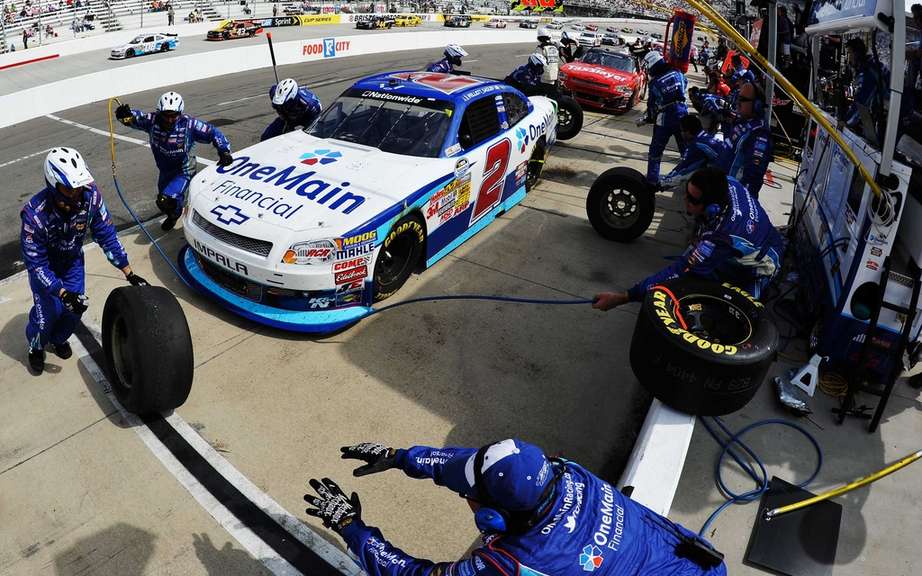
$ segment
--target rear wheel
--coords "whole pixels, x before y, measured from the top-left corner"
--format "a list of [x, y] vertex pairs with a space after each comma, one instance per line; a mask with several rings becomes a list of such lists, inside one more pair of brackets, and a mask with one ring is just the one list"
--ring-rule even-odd
[[374, 300], [379, 301], [391, 296], [399, 290], [417, 267], [421, 258], [425, 241], [425, 228], [421, 218], [414, 213], [403, 217], [396, 223], [386, 237], [379, 251], [374, 267]]
[[568, 140], [576, 136], [581, 130], [583, 123], [583, 111], [579, 104], [572, 98], [568, 96], [561, 95], [557, 98], [558, 110], [557, 139], [561, 140]]
[[618, 167], [609, 170], [600, 175], [592, 185], [586, 200], [587, 216], [594, 229], [602, 236], [607, 239], [620, 242], [628, 242], [641, 235], [650, 226], [655, 208], [655, 196], [653, 188], [648, 185], [644, 176], [632, 168]]
[[162, 52], [167, 52], [169, 49], [169, 45], [165, 43], [161, 45], [160, 50]]
[[525, 185], [526, 192], [531, 191], [537, 185], [540, 180], [542, 172], [544, 167], [547, 154], [543, 139], [536, 144], [528, 162]]

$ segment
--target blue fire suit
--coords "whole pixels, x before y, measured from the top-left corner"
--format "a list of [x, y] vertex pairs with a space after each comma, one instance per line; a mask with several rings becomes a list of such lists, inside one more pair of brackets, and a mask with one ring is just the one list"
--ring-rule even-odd
[[678, 121], [688, 113], [685, 98], [687, 86], [685, 76], [664, 62], [659, 62], [651, 70], [652, 79], [649, 85], [649, 94], [647, 114], [648, 121], [654, 122], [653, 135], [649, 149], [647, 172], [647, 181], [654, 184], [658, 182], [662, 155], [670, 138], [674, 138], [680, 153], [684, 153], [685, 148]]
[[630, 301], [640, 301], [647, 289], [659, 283], [689, 274], [705, 278], [732, 282], [759, 299], [763, 290], [781, 269], [781, 260], [784, 250], [784, 242], [756, 198], [750, 194], [741, 183], [729, 177], [728, 204], [720, 211], [706, 215], [696, 237], [683, 256], [664, 269], [639, 282], [628, 290]]
[[764, 177], [773, 158], [773, 144], [770, 129], [761, 116], [747, 120], [742, 120], [734, 126], [730, 136], [728, 158], [724, 163], [728, 175], [740, 181], [754, 197], [758, 198], [763, 182]]
[[524, 93], [529, 94], [541, 88], [541, 82], [542, 72], [537, 70], [529, 64], [525, 64], [516, 68], [506, 79], [506, 83], [510, 84], [519, 89]]
[[230, 144], [221, 131], [207, 122], [182, 114], [176, 121], [170, 132], [163, 130], [157, 122], [156, 113], [145, 113], [139, 110], [131, 109], [133, 119], [128, 126], [148, 133], [151, 150], [160, 173], [158, 180], [158, 206], [165, 206], [161, 201], [164, 197], [171, 200], [172, 216], [179, 217], [182, 212], [185, 195], [192, 177], [195, 173], [196, 161], [193, 151], [196, 142], [211, 144], [220, 152], [230, 152]]
[[883, 92], [884, 88], [883, 71], [881, 65], [869, 54], [856, 70], [854, 83], [857, 89], [854, 95], [854, 100], [848, 110], [846, 122], [847, 126], [853, 130], [861, 128], [861, 120], [859, 106], [866, 107], [872, 115], [883, 107]]
[[446, 57], [442, 59], [431, 63], [426, 67], [426, 71], [431, 72], [443, 73], [450, 74], [454, 74], [454, 67], [449, 58]]
[[712, 134], [702, 129], [696, 136], [694, 140], [688, 143], [680, 161], [671, 172], [662, 178], [662, 183], [669, 184], [690, 175], [701, 167], [712, 166], [722, 167], [722, 162], [726, 156], [726, 142], [721, 134]]
[[[483, 547], [477, 548], [468, 559], [440, 563], [414, 558], [388, 542], [377, 528], [366, 526], [362, 521], [353, 521], [342, 530], [342, 535], [368, 576], [576, 576], [594, 571], [600, 576], [635, 574], [723, 576], [727, 571], [723, 564], [710, 570], [704, 570], [689, 560], [677, 557], [674, 551], [680, 535], [694, 537], [693, 533], [624, 496], [613, 487], [575, 463], [555, 461], [553, 465], [555, 493], [543, 517], [526, 533], [486, 536]], [[470, 448], [435, 448], [419, 446], [399, 451], [397, 455], [398, 466], [410, 477], [429, 479], [462, 495], [472, 495], [473, 489], [465, 473], [465, 464], [478, 450]]]
[[744, 83], [755, 83], [755, 76], [753, 72], [747, 68], [741, 67], [736, 68], [730, 77], [728, 83], [731, 88], [732, 89], [728, 99], [731, 109], [735, 110], [740, 89]]
[[[263, 132], [259, 140], [263, 141], [294, 130], [297, 126], [309, 127], [322, 111], [321, 102], [315, 94], [306, 88], [300, 87], [296, 98], [281, 105], [272, 104], [273, 109], [277, 112], [278, 116]], [[270, 100], [275, 96], [276, 84], [270, 88], [269, 94]]]
[[21, 243], [23, 260], [27, 269], [34, 302], [26, 328], [26, 337], [32, 349], [42, 349], [48, 344], [62, 344], [71, 336], [79, 320], [79, 316], [67, 310], [59, 297], [61, 289], [80, 294], [84, 293], [84, 267], [83, 244], [86, 233], [90, 231], [110, 262], [120, 270], [128, 265], [128, 258], [117, 236], [109, 214], [99, 190], [92, 184], [85, 190], [80, 209], [63, 215], [53, 205], [53, 189], [46, 188], [34, 195], [21, 211]]

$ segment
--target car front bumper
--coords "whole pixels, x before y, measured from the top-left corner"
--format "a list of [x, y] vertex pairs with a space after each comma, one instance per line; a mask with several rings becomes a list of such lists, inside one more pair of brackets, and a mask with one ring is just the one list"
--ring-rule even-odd
[[631, 99], [631, 93], [623, 94], [620, 92], [599, 86], [595, 86], [589, 83], [572, 78], [568, 78], [564, 84], [573, 94], [575, 98], [581, 105], [608, 110], [619, 111], [625, 110], [630, 107]]

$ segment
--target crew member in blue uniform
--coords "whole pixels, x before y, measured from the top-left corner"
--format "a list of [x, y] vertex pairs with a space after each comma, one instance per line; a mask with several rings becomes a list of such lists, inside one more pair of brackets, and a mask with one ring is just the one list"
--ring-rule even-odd
[[272, 106], [278, 116], [262, 133], [260, 140], [263, 141], [294, 130], [299, 126], [308, 128], [323, 110], [319, 98], [311, 91], [305, 87], [300, 87], [294, 79], [287, 78], [270, 88], [269, 95]]
[[700, 168], [708, 166], [720, 167], [722, 162], [726, 156], [725, 150], [726, 146], [723, 136], [719, 134], [712, 134], [702, 128], [702, 124], [698, 116], [694, 114], [688, 114], [680, 120], [680, 127], [683, 139], [686, 143], [686, 148], [679, 162], [672, 171], [660, 179], [660, 186], [666, 188], [674, 186]]
[[[591, 572], [599, 575], [720, 576], [727, 573], [719, 554], [695, 534], [622, 495], [618, 490], [577, 464], [559, 458], [547, 458], [538, 447], [514, 438], [478, 448], [436, 448], [421, 446], [398, 450], [371, 443], [342, 448], [343, 457], [367, 462], [353, 472], [357, 477], [396, 468], [413, 478], [429, 479], [467, 498], [479, 529], [484, 535], [484, 544], [464, 560], [440, 563], [412, 557], [386, 540], [379, 530], [364, 523], [357, 493], [348, 498], [334, 481], [327, 479], [309, 481], [316, 494], [304, 495], [310, 507], [306, 511], [340, 534], [368, 576], [576, 576]], [[698, 554], [684, 553], [697, 545]]]
[[883, 106], [884, 81], [882, 68], [873, 55], [869, 54], [866, 46], [863, 40], [859, 38], [852, 38], [846, 44], [849, 65], [854, 69], [854, 82], [856, 89], [853, 102], [847, 111], [846, 122], [848, 128], [862, 135], [874, 145], [878, 145], [879, 135], [876, 126], [876, 117]]
[[504, 81], [508, 84], [518, 89], [526, 95], [543, 95], [544, 91], [541, 79], [547, 61], [543, 55], [536, 53], [532, 53], [529, 58], [527, 63], [516, 68]]
[[727, 84], [732, 89], [729, 98], [730, 107], [733, 108], [736, 106], [736, 100], [743, 85], [749, 83], [754, 83], [756, 80], [754, 73], [743, 65], [742, 58], [739, 53], [735, 53], [731, 58], [732, 71], [730, 72]]
[[88, 230], [110, 262], [121, 271], [132, 285], [147, 285], [146, 281], [132, 271], [126, 253], [120, 243], [103, 199], [82, 156], [74, 148], [58, 147], [49, 151], [44, 163], [45, 188], [33, 196], [21, 211], [21, 248], [33, 296], [33, 303], [26, 328], [29, 366], [37, 374], [44, 370], [45, 348], [50, 344], [54, 353], [64, 360], [73, 354], [67, 339], [72, 335], [83, 312], [87, 309], [84, 285], [85, 278], [83, 244]]
[[125, 125], [147, 133], [156, 164], [159, 169], [157, 207], [166, 217], [161, 226], [163, 230], [172, 230], [182, 213], [185, 195], [192, 177], [196, 170], [196, 161], [193, 151], [196, 142], [212, 144], [219, 153], [218, 166], [227, 166], [233, 162], [228, 141], [220, 130], [208, 123], [190, 116], [183, 114], [184, 104], [182, 97], [173, 90], [161, 95], [156, 112], [146, 113], [123, 104], [116, 109], [116, 117]]
[[463, 58], [469, 54], [458, 44], [448, 44], [444, 51], [444, 56], [441, 60], [431, 63], [426, 67], [426, 71], [431, 72], [436, 72], [450, 74], [454, 74], [460, 72], [456, 67], [462, 66]]
[[723, 164], [727, 169], [728, 175], [740, 181], [754, 197], [758, 198], [769, 164], [773, 158], [773, 141], [770, 128], [765, 120], [763, 95], [757, 85], [749, 83], [742, 86], [738, 94], [736, 112], [737, 120], [733, 127], [728, 143], [729, 157]]
[[686, 80], [684, 75], [667, 63], [658, 51], [650, 51], [643, 58], [650, 78], [647, 114], [638, 124], [654, 123], [653, 135], [649, 149], [646, 178], [652, 184], [656, 185], [659, 179], [660, 165], [663, 153], [670, 138], [674, 138], [680, 153], [685, 151], [685, 143], [682, 139], [679, 122], [687, 113], [687, 106], [685, 101], [686, 87]]
[[594, 298], [593, 308], [607, 310], [626, 303], [641, 301], [648, 289], [659, 283], [689, 274], [703, 278], [730, 282], [758, 298], [780, 269], [784, 246], [783, 239], [774, 227], [759, 202], [737, 181], [715, 168], [705, 168], [695, 172], [686, 183], [686, 211], [700, 221], [696, 236], [682, 256], [664, 269], [642, 280], [626, 291], [600, 293]]
[[689, 99], [696, 111], [700, 114], [700, 118], [702, 125], [706, 131], [712, 134], [716, 134], [721, 133], [721, 125], [725, 123], [730, 114], [728, 107], [728, 102], [718, 94], [696, 87], [691, 87], [689, 90]]

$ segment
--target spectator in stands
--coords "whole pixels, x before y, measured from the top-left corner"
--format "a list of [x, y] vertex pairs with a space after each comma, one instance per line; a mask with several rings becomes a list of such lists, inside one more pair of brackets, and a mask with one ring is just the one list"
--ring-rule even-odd
[[28, 42], [30, 34], [28, 30], [23, 28], [22, 37], [24, 48], [24, 49], [28, 49]]
[[273, 17], [277, 17], [278, 11], [278, 5], [274, 3], [272, 9], [272, 15]]

